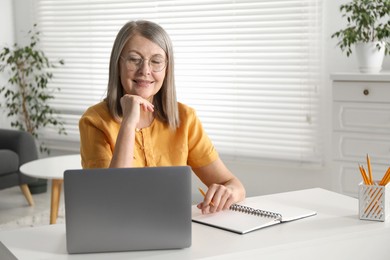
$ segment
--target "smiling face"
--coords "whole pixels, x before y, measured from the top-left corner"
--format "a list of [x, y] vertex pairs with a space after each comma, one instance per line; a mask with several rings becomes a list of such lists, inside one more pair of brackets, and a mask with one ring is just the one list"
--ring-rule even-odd
[[[121, 54], [120, 65], [120, 80], [124, 90], [124, 93], [128, 94], [141, 96], [143, 98], [152, 101], [154, 95], [161, 89], [166, 73], [166, 68], [162, 69], [162, 71], [156, 72], [148, 65], [150, 64], [166, 60], [166, 55], [163, 49], [151, 41], [137, 34], [128, 41]], [[139, 64], [139, 66], [134, 66], [134, 64]]]

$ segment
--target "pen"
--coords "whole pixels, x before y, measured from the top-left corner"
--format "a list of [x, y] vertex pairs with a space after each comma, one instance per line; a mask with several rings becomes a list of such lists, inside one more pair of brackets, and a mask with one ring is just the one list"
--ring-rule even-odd
[[[203, 196], [204, 198], [206, 196], [205, 192], [200, 188], [198, 188], [198, 189]], [[215, 206], [213, 202], [211, 200], [210, 205]]]

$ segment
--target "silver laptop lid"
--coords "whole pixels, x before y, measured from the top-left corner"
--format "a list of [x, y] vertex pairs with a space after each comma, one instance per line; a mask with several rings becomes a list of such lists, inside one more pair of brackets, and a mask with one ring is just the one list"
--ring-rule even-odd
[[189, 247], [191, 243], [191, 171], [189, 166], [177, 166], [173, 167], [121, 168], [111, 169], [66, 170], [64, 174], [64, 193], [67, 249], [69, 253], [105, 252], [114, 251], [168, 249]]

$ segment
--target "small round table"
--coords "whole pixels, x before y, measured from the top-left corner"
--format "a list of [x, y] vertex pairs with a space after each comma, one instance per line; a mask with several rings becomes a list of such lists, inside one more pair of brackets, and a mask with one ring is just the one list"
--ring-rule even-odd
[[81, 169], [81, 159], [80, 154], [73, 154], [75, 155], [70, 155], [51, 157], [35, 160], [22, 165], [19, 170], [24, 174], [34, 177], [39, 178], [48, 179], [52, 180], [51, 204], [50, 215], [50, 224], [55, 224], [58, 216], [59, 203], [64, 171], [70, 169]]

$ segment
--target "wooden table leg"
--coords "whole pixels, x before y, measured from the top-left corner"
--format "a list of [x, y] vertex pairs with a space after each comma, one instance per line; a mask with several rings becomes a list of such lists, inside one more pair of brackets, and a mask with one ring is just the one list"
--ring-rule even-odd
[[32, 206], [36, 205], [35, 204], [32, 196], [28, 186], [27, 184], [22, 184], [24, 185], [20, 185], [20, 187], [24, 195], [27, 200], [29, 205]]
[[50, 224], [55, 224], [58, 216], [59, 205], [61, 189], [63, 181], [62, 179], [53, 179], [52, 182], [52, 186], [51, 203], [50, 222]]

